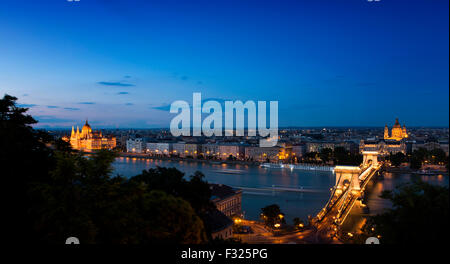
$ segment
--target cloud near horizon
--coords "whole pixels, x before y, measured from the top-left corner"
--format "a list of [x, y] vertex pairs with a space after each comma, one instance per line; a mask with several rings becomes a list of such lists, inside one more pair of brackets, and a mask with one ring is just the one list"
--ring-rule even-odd
[[35, 116], [35, 117], [39, 122], [44, 123], [61, 123], [72, 122], [76, 122], [72, 119], [68, 119], [55, 117], [55, 116], [44, 115], [42, 116]]
[[80, 108], [66, 107], [63, 109], [71, 111], [76, 111], [80, 110]]
[[104, 86], [111, 86], [124, 87], [128, 87], [135, 86], [134, 84], [119, 82], [111, 82], [101, 81], [96, 83]]
[[[207, 99], [203, 99], [201, 103], [203, 104], [208, 101], [217, 101], [222, 107], [224, 110], [225, 101], [232, 101], [234, 102], [239, 100], [234, 100], [233, 100], [218, 98], [205, 98]], [[162, 104], [160, 105], [156, 106], [152, 106], [149, 108], [162, 111], [166, 111], [169, 112], [171, 104]], [[192, 109], [192, 103], [188, 101], [186, 101], [190, 106]], [[244, 103], [248, 100], [240, 100], [241, 101]]]
[[35, 104], [17, 104], [18, 107], [27, 108], [31, 108], [39, 105]]

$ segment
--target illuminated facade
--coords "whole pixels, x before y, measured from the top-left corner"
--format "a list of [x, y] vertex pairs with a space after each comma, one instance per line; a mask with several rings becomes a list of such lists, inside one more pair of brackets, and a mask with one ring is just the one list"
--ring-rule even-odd
[[405, 125], [401, 126], [398, 120], [398, 118], [397, 117], [394, 125], [391, 131], [391, 135], [389, 132], [389, 129], [387, 125], [385, 125], [384, 132], [384, 139], [387, 140], [395, 140], [399, 141], [403, 139], [408, 137], [407, 131]]
[[77, 127], [76, 132], [73, 126], [70, 138], [65, 138], [71, 145], [73, 149], [83, 150], [86, 151], [104, 149], [111, 149], [116, 147], [116, 138], [112, 136], [108, 137], [103, 136], [101, 131], [93, 131], [87, 120], [85, 124], [82, 128], [80, 133], [78, 126]]
[[278, 146], [274, 147], [267, 147], [251, 146], [249, 147], [245, 147], [245, 159], [252, 161], [263, 162], [274, 162], [274, 163], [278, 162], [283, 159], [288, 157], [288, 155], [285, 150], [285, 148], [279, 147]]
[[394, 154], [400, 152], [404, 154], [406, 154], [407, 148], [406, 144], [404, 140], [400, 140], [400, 141], [388, 139], [386, 140], [382, 140], [368, 139], [366, 140], [362, 140], [361, 139], [359, 148], [361, 154], [365, 151], [377, 151], [381, 155], [385, 155]]

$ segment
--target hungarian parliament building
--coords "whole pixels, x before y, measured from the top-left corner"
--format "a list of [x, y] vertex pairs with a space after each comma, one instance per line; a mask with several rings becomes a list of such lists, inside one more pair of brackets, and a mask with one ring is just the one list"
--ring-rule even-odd
[[80, 133], [78, 125], [75, 132], [73, 125], [70, 137], [71, 138], [65, 137], [63, 139], [70, 143], [73, 149], [87, 151], [103, 149], [111, 149], [116, 147], [116, 138], [113, 136], [104, 136], [101, 131], [93, 131], [87, 120], [85, 124], [82, 128]]

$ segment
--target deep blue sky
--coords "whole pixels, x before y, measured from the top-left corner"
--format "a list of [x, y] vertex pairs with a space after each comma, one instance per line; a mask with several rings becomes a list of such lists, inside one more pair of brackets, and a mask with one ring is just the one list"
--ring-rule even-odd
[[42, 0], [36, 1], [4, 0], [0, 9], [0, 95], [7, 93], [17, 96], [22, 105], [31, 107], [31, 113], [39, 119], [41, 126], [61, 127], [79, 124], [87, 117], [95, 127], [167, 127], [173, 116], [166, 111], [166, 106], [176, 100], [191, 100], [193, 92], [201, 92], [204, 98], [216, 98], [224, 100], [279, 100], [279, 126], [382, 126], [393, 123], [396, 116], [408, 126], [449, 126], [449, 0], [382, 0], [378, 2], [363, 0], [330, 1], [318, 0], [290, 1], [155, 1], [83, 0], [74, 3], [63, 0]]

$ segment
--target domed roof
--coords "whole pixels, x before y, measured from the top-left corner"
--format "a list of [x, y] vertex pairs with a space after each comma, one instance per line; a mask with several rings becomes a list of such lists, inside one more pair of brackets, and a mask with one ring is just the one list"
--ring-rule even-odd
[[82, 133], [92, 132], [92, 129], [88, 123], [87, 119], [86, 122], [84, 126], [82, 128]]
[[395, 123], [393, 127], [396, 128], [401, 128], [400, 124], [398, 120], [398, 119], [397, 117]]

